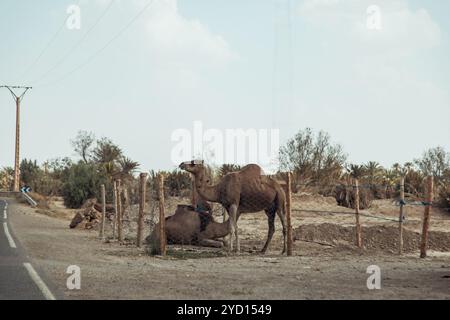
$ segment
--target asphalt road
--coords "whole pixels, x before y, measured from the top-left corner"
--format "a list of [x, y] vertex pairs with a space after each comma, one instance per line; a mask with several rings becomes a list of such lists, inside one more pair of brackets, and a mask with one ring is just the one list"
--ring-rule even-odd
[[7, 199], [0, 199], [0, 291], [0, 300], [51, 300], [55, 298], [45, 282], [41, 277], [42, 273], [37, 271], [27, 258], [22, 248], [12, 232], [8, 220], [10, 214], [14, 214], [9, 206]]

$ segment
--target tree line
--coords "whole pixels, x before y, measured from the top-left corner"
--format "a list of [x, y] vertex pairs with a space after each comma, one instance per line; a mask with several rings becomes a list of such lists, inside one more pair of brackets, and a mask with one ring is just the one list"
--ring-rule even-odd
[[[364, 187], [363, 196], [372, 199], [392, 198], [398, 194], [400, 177], [405, 177], [405, 191], [410, 196], [420, 198], [426, 192], [424, 181], [429, 174], [436, 178], [436, 191], [440, 204], [450, 207], [450, 154], [441, 147], [436, 147], [425, 151], [420, 158], [401, 164], [397, 163], [387, 169], [375, 161], [359, 164], [349, 163], [348, 156], [341, 145], [333, 142], [330, 135], [323, 131], [315, 132], [309, 128], [301, 130], [282, 147], [279, 152], [280, 172], [289, 171], [293, 173], [293, 191], [298, 192], [305, 190], [312, 190], [326, 196], [336, 196], [340, 186], [346, 187], [350, 185], [353, 178], [357, 178]], [[93, 133], [81, 131], [71, 142], [74, 151], [78, 156], [78, 162], [68, 157], [49, 160], [40, 165], [35, 161], [24, 159], [20, 165], [21, 183], [29, 186], [36, 192], [45, 196], [63, 196], [66, 207], [79, 208], [87, 199], [99, 197], [100, 185], [105, 184], [108, 191], [112, 189], [113, 180], [120, 179], [125, 188], [125, 195], [131, 203], [137, 202], [138, 184], [136, 173], [140, 169], [140, 164], [126, 156], [121, 148], [108, 138], [96, 139]], [[188, 196], [191, 188], [191, 178], [188, 173], [177, 170], [166, 172], [151, 170], [148, 182], [150, 192], [156, 191], [157, 175], [164, 172], [166, 178], [165, 191], [168, 196]], [[10, 167], [0, 168], [0, 188], [6, 190], [12, 188], [14, 170]], [[217, 179], [229, 173], [240, 169], [239, 165], [225, 164], [215, 168], [210, 168], [213, 179]], [[113, 199], [110, 191], [107, 196], [109, 202]]]

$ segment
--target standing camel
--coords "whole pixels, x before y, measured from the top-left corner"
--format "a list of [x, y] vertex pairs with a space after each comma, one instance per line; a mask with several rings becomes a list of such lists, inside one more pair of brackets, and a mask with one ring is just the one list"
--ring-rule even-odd
[[237, 222], [241, 213], [253, 213], [265, 210], [268, 220], [268, 233], [267, 240], [261, 252], [265, 254], [275, 231], [275, 214], [278, 214], [282, 224], [284, 241], [282, 254], [286, 253], [286, 239], [285, 194], [281, 186], [273, 179], [267, 176], [263, 175], [262, 169], [257, 165], [249, 165], [237, 172], [230, 173], [224, 176], [218, 184], [212, 185], [203, 162], [195, 161], [182, 163], [180, 166], [181, 169], [193, 174], [198, 194], [207, 201], [219, 203], [228, 211], [231, 223], [229, 224], [231, 237], [229, 246], [229, 250], [233, 251], [233, 239], [235, 242], [235, 251], [239, 253], [240, 249]]

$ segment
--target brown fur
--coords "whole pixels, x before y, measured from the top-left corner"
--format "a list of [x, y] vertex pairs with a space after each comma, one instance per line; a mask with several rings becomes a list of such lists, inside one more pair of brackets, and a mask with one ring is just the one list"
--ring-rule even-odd
[[269, 228], [267, 240], [261, 253], [265, 253], [272, 238], [275, 228], [274, 224], [275, 214], [279, 216], [283, 226], [284, 245], [283, 254], [286, 250], [286, 234], [285, 203], [285, 194], [281, 186], [273, 179], [264, 175], [261, 168], [257, 165], [249, 165], [236, 172], [230, 173], [224, 176], [217, 185], [212, 186], [211, 181], [206, 172], [206, 167], [202, 164], [194, 162], [181, 163], [180, 168], [189, 172], [194, 175], [198, 194], [207, 201], [219, 203], [228, 211], [232, 220], [232, 224], [230, 224], [230, 232], [235, 238], [237, 251], [239, 251], [239, 245], [237, 229], [237, 224], [240, 214], [245, 213], [251, 213], [265, 211], [268, 218], [268, 222]]
[[[166, 218], [165, 224], [166, 240], [168, 244], [196, 245], [220, 247], [220, 244], [214, 240], [225, 237], [229, 233], [228, 222], [220, 223], [215, 222], [211, 214], [206, 212], [196, 212], [192, 206], [183, 205], [179, 205], [174, 215]], [[151, 245], [152, 254], [159, 254], [160, 238], [160, 232], [159, 223], [158, 223], [151, 234], [146, 239], [147, 243]]]

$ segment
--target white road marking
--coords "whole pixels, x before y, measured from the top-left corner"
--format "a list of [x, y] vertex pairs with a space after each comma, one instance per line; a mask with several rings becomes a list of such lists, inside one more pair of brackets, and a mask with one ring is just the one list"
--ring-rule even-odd
[[[30, 263], [25, 263], [23, 264], [31, 278], [37, 286], [47, 300], [56, 300], [55, 296], [54, 296], [45, 283], [38, 274]], [[7, 222], [4, 222], [3, 225], [5, 234], [11, 248], [17, 248], [17, 247], [9, 231], [8, 227]], [[8, 205], [6, 201], [4, 201], [5, 203], [4, 212], [4, 219], [7, 219], [7, 209]]]
[[6, 222], [3, 223], [4, 229], [4, 231], [8, 241], [11, 248], [17, 248], [17, 247], [10, 233], [9, 232], [8, 226]]
[[42, 293], [47, 300], [56, 300], [55, 296], [54, 296], [41, 278], [30, 263], [24, 263], [24, 266], [27, 270], [30, 276]]

